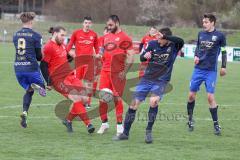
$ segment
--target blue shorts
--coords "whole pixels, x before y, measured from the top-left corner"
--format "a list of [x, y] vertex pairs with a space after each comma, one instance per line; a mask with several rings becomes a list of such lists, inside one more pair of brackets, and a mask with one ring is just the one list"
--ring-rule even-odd
[[168, 83], [169, 82], [163, 81], [155, 81], [142, 78], [138, 84], [137, 83], [136, 89], [134, 95], [134, 97], [133, 98], [138, 100], [140, 101], [144, 101], [149, 93], [153, 94], [160, 97], [160, 99], [162, 99], [164, 92], [165, 94], [165, 89]]
[[216, 83], [217, 77], [217, 73], [218, 72], [214, 71], [203, 70], [195, 68], [193, 72], [192, 77], [190, 83], [190, 90], [191, 92], [195, 92], [199, 91], [200, 87], [203, 81], [204, 83], [205, 81], [205, 86], [207, 93], [211, 93], [214, 94], [215, 90]]
[[40, 72], [16, 72], [16, 77], [18, 81], [19, 84], [26, 90], [28, 90], [32, 83], [34, 83], [40, 85], [42, 87], [44, 87], [44, 82], [42, 78], [42, 76]]

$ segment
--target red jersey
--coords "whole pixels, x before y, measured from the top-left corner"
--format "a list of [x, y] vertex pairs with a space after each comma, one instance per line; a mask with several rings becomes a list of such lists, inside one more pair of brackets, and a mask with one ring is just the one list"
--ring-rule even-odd
[[57, 44], [51, 40], [49, 40], [45, 45], [43, 49], [44, 56], [43, 61], [47, 62], [48, 64], [48, 68], [49, 74], [51, 77], [54, 76], [54, 79], [59, 78], [57, 79], [65, 77], [71, 72], [71, 68], [68, 62], [67, 58], [67, 54], [66, 47], [64, 44], [60, 45]]
[[145, 48], [148, 42], [152, 40], [156, 40], [158, 38], [155, 36], [150, 36], [149, 34], [147, 35], [146, 35], [142, 38], [141, 43], [143, 44], [143, 48]]
[[127, 34], [122, 31], [119, 32], [115, 34], [111, 33], [105, 35], [103, 39], [104, 52], [103, 57], [103, 63], [102, 70], [107, 71], [116, 72], [120, 72], [124, 70], [125, 66], [125, 62], [127, 54], [127, 50], [129, 50], [133, 49], [132, 40]]
[[83, 29], [79, 29], [79, 30], [74, 31], [70, 39], [70, 41], [67, 47], [67, 51], [70, 51], [73, 45], [75, 45], [76, 55], [78, 56], [83, 54], [86, 55], [91, 55], [95, 53], [97, 54], [99, 50], [98, 44], [98, 40], [97, 35], [94, 31], [90, 30], [88, 32], [84, 32]]

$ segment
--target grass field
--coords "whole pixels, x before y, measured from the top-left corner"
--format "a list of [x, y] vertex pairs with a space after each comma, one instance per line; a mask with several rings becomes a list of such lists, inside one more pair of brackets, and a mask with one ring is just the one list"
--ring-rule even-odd
[[[43, 41], [47, 41], [50, 35], [49, 36], [48, 30], [50, 27], [59, 25], [63, 26], [67, 29], [67, 33], [69, 37], [70, 36], [73, 30], [78, 29], [82, 27], [82, 23], [71, 23], [61, 22], [47, 21], [45, 22], [35, 22], [34, 28], [40, 33], [43, 35]], [[199, 30], [202, 30], [198, 28], [189, 28], [191, 27], [180, 28], [172, 27], [171, 29], [172, 29], [174, 34], [184, 38], [186, 44], [187, 43], [191, 43], [196, 40], [197, 35]], [[3, 34], [3, 30], [6, 29], [8, 33], [6, 37], [7, 41], [11, 41], [13, 33], [21, 27], [21, 25], [19, 21], [12, 21], [0, 20], [0, 41]], [[140, 41], [143, 36], [148, 31], [149, 27], [145, 26], [137, 26], [121, 25], [122, 28], [136, 41]], [[221, 30], [225, 32], [227, 39], [227, 45], [230, 46], [240, 46], [240, 30]], [[106, 24], [94, 24], [93, 26], [93, 30], [97, 32], [100, 35], [102, 35], [103, 29], [105, 25]], [[160, 28], [160, 26], [157, 27]]]
[[[240, 112], [239, 108], [240, 104], [239, 99], [240, 92], [239, 63], [228, 63], [228, 76], [218, 79], [216, 98], [220, 106], [219, 111], [219, 117], [222, 128], [222, 136], [217, 136], [213, 135], [213, 128], [206, 98], [205, 89], [202, 88], [197, 98], [195, 111], [196, 129], [192, 134], [188, 132], [186, 126], [186, 102], [188, 91], [188, 86], [193, 66], [192, 60], [178, 59], [175, 65], [172, 79], [173, 91], [167, 94], [160, 106], [159, 116], [154, 127], [154, 143], [150, 145], [144, 144], [144, 138], [146, 123], [146, 115], [148, 108], [147, 102], [143, 104], [138, 112], [136, 120], [133, 126], [129, 141], [119, 142], [112, 141], [112, 137], [115, 133], [115, 120], [113, 110], [110, 114], [110, 129], [108, 133], [104, 135], [88, 135], [86, 129], [82, 123], [75, 121], [73, 125], [75, 133], [71, 134], [66, 133], [65, 128], [59, 119], [55, 116], [54, 109], [56, 104], [64, 98], [53, 91], [49, 92], [47, 98], [42, 98], [38, 95], [34, 95], [29, 117], [29, 128], [23, 130], [19, 124], [21, 109], [22, 97], [24, 92], [17, 82], [13, 70], [14, 50], [12, 44], [0, 44], [0, 114], [0, 160], [40, 160], [44, 159], [59, 160], [65, 160], [94, 159], [103, 160], [110, 159], [115, 160], [130, 159], [147, 160], [151, 159], [172, 160], [239, 160], [240, 137], [239, 118]], [[93, 122], [97, 130], [101, 123], [99, 119], [95, 119]]]

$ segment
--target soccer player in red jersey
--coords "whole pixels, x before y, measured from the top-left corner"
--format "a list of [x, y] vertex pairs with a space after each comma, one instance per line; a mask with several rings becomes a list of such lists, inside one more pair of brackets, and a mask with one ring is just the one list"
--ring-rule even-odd
[[[152, 40], [156, 40], [157, 38], [157, 30], [155, 26], [152, 26], [148, 32], [147, 35], [146, 35], [143, 37], [139, 46], [139, 52], [141, 53], [143, 50], [144, 49], [146, 48], [148, 42]], [[148, 61], [144, 62], [141, 62], [139, 72], [139, 78], [141, 78], [144, 74], [146, 68], [148, 64]]]
[[[92, 25], [92, 18], [88, 16], [85, 16], [83, 22], [83, 28], [81, 29], [75, 30], [72, 34], [70, 41], [67, 46], [68, 53], [71, 49], [73, 45], [75, 45], [75, 49], [76, 55], [77, 57], [81, 56], [81, 58], [77, 58], [75, 59], [75, 63], [77, 75], [78, 78], [82, 79], [82, 78], [86, 80], [87, 81], [83, 81], [90, 87], [88, 88], [92, 88], [93, 83], [94, 79], [94, 59], [95, 61], [94, 55], [98, 53], [99, 51], [98, 43], [98, 39], [97, 35], [94, 31], [90, 29]], [[87, 108], [91, 106], [90, 105], [91, 100], [89, 97], [88, 103], [85, 104]], [[91, 95], [88, 96], [91, 97]]]
[[40, 65], [43, 76], [47, 83], [47, 87], [50, 91], [53, 86], [56, 91], [60, 93], [64, 96], [74, 101], [73, 106], [63, 123], [67, 128], [68, 133], [73, 131], [72, 126], [72, 120], [78, 116], [85, 124], [89, 133], [93, 133], [95, 129], [91, 123], [86, 112], [86, 110], [83, 104], [87, 101], [87, 92], [80, 79], [76, 78], [76, 74], [71, 68], [68, 62], [68, 58], [70, 55], [74, 56], [74, 53], [69, 52], [67, 55], [66, 47], [63, 43], [66, 33], [65, 29], [62, 27], [52, 27], [49, 32], [52, 33], [52, 37], [45, 45], [43, 50], [44, 56], [43, 60], [42, 60]]
[[[109, 33], [105, 35], [103, 41], [104, 51], [102, 59], [103, 63], [102, 69], [100, 75], [100, 82], [99, 89], [108, 88], [112, 90], [114, 95], [114, 100], [116, 113], [117, 127], [117, 135], [123, 132], [122, 118], [123, 110], [123, 103], [121, 97], [123, 93], [126, 81], [126, 75], [133, 62], [134, 51], [132, 44], [132, 40], [126, 33], [121, 30], [120, 25], [120, 21], [117, 15], [112, 15], [108, 18], [107, 25]], [[104, 102], [100, 101], [99, 111], [102, 122], [101, 126], [97, 133], [102, 134], [109, 128], [107, 112], [108, 110], [108, 104]]]

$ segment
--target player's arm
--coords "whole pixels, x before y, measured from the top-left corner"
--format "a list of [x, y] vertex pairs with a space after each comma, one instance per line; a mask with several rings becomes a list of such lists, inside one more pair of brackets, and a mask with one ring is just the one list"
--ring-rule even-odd
[[141, 42], [139, 45], [139, 53], [142, 51], [144, 44]]
[[127, 49], [127, 56], [125, 62], [125, 66], [123, 71], [119, 73], [119, 78], [121, 79], [125, 79], [127, 73], [131, 67], [134, 61], [134, 57], [135, 51], [133, 49], [129, 49], [128, 51]]
[[134, 62], [134, 58], [135, 52], [132, 48], [131, 50], [128, 50], [127, 53], [127, 58], [126, 59], [124, 72], [127, 73], [131, 67]]
[[40, 64], [40, 66], [41, 72], [47, 84], [47, 86], [51, 86], [51, 82], [48, 69], [48, 63], [46, 61], [42, 60]]
[[48, 65], [51, 60], [51, 58], [52, 48], [50, 47], [45, 46], [43, 49], [43, 52], [44, 56], [40, 64], [40, 66], [41, 72], [47, 84], [47, 86], [51, 86], [51, 81], [49, 73], [49, 65]]
[[76, 35], [75, 37], [76, 32], [73, 32], [71, 36], [70, 40], [66, 48], [67, 52], [71, 51], [72, 48], [75, 43], [76, 39]]
[[145, 36], [144, 36], [141, 41], [139, 47], [139, 52], [140, 54], [142, 50], [145, 42]]
[[177, 50], [177, 52], [181, 50], [184, 44], [184, 40], [182, 38], [175, 36], [163, 36], [163, 38], [170, 41], [174, 43]]
[[99, 45], [97, 33], [94, 40], [94, 46], [95, 54], [98, 54], [99, 52]]
[[197, 64], [199, 63], [199, 58], [200, 46], [199, 37], [199, 33], [198, 36], [195, 52], [194, 55], [194, 63]]
[[222, 59], [222, 63], [221, 68], [225, 68], [226, 70], [227, 59], [227, 55], [226, 48], [225, 47], [221, 47]]
[[226, 46], [226, 39], [224, 35], [223, 35], [221, 41], [220, 42], [222, 57], [222, 64], [220, 72], [220, 76], [225, 76], [226, 75], [226, 71], [227, 59], [227, 54], [225, 46]]
[[140, 55], [140, 61], [143, 62], [148, 61], [146, 60], [151, 59], [151, 53], [152, 49], [151, 44], [151, 40], [149, 44], [148, 42], [147, 45], [145, 49], [144, 48]]
[[41, 61], [42, 59], [42, 49], [41, 51], [42, 43], [42, 36], [38, 34], [34, 34], [35, 42], [34, 46], [35, 48], [36, 57], [37, 61]]
[[36, 56], [37, 61], [41, 61], [42, 59], [42, 52], [41, 48], [35, 48]]

